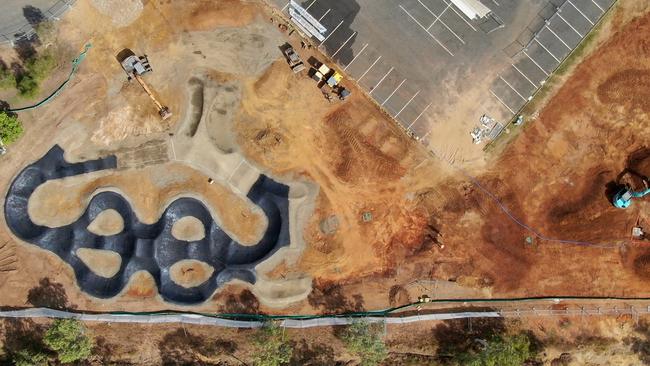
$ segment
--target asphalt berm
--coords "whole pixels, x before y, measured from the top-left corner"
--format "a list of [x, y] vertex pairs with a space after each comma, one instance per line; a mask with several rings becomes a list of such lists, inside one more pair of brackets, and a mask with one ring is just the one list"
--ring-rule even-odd
[[[167, 206], [158, 221], [152, 224], [145, 224], [138, 219], [127, 199], [117, 192], [98, 192], [90, 201], [83, 214], [73, 223], [53, 228], [35, 224], [28, 215], [28, 200], [37, 187], [48, 181], [94, 172], [100, 170], [117, 168], [117, 161], [114, 156], [78, 163], [67, 163], [63, 157], [64, 150], [55, 145], [45, 156], [27, 167], [14, 179], [6, 196], [5, 217], [9, 227], [19, 238], [56, 254], [73, 268], [80, 288], [91, 295], [102, 298], [114, 297], [124, 289], [132, 275], [139, 271], [147, 271], [152, 275], [164, 300], [180, 304], [190, 304], [206, 301], [218, 287], [234, 279], [238, 279], [253, 284], [257, 281], [254, 267], [282, 247], [290, 245], [288, 218], [288, 187], [261, 174], [246, 196], [264, 212], [268, 219], [267, 229], [257, 244], [250, 246], [240, 244], [234, 240], [219, 227], [204, 204], [197, 199], [186, 197], [177, 198]], [[77, 253], [82, 247], [119, 254], [122, 258], [119, 269], [112, 277], [104, 277], [92, 270]], [[184, 286], [174, 281], [171, 267], [184, 260], [200, 261], [209, 265], [213, 270], [209, 278], [196, 286]], [[124, 229], [115, 235], [103, 236], [94, 234], [88, 228], [101, 213], [113, 209], [123, 218]], [[171, 233], [175, 223], [189, 217], [197, 218], [203, 225], [206, 236], [198, 240], [188, 241], [179, 240]]]

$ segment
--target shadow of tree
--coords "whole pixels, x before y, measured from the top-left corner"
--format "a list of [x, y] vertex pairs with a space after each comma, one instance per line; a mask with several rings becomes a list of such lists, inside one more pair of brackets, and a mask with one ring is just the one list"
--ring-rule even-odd
[[42, 338], [47, 326], [36, 324], [32, 319], [12, 318], [4, 319], [4, 324], [3, 355], [10, 357], [20, 350], [28, 349], [45, 351], [46, 349], [43, 343]]
[[322, 309], [326, 312], [332, 313], [355, 312], [364, 311], [364, 300], [361, 294], [357, 294], [353, 295], [352, 298], [347, 297], [344, 295], [342, 286], [338, 284], [318, 281], [316, 281], [312, 291], [308, 297], [308, 301], [311, 306]]
[[332, 347], [322, 343], [309, 344], [305, 339], [302, 339], [298, 342], [292, 342], [293, 353], [289, 365], [292, 366], [332, 366], [343, 365], [343, 363], [335, 361], [335, 354]]
[[205, 358], [209, 358], [224, 354], [232, 356], [238, 348], [237, 344], [233, 341], [222, 339], [208, 339], [192, 334], [182, 328], [178, 328], [170, 333], [166, 334], [159, 344], [159, 350], [163, 365], [187, 365], [206, 364]]
[[22, 62], [26, 62], [26, 61], [34, 58], [37, 54], [36, 48], [40, 43], [36, 35], [22, 37], [14, 42], [14, 47], [15, 51]]
[[467, 319], [460, 319], [448, 320], [437, 326], [432, 329], [432, 337], [438, 345], [436, 356], [440, 361], [449, 361], [459, 354], [464, 353], [478, 346], [477, 340], [487, 340], [506, 331], [506, 326], [503, 318], [471, 318]]
[[39, 281], [39, 285], [29, 290], [27, 298], [27, 302], [35, 307], [44, 307], [61, 310], [77, 308], [76, 306], [69, 304], [66, 292], [62, 284], [50, 281], [49, 278], [43, 278]]
[[643, 365], [650, 365], [650, 323], [645, 320], [641, 320], [635, 329], [640, 336], [641, 337], [629, 337], [624, 340], [626, 344], [630, 345], [630, 349], [637, 354]]
[[226, 296], [224, 303], [220, 308], [220, 312], [225, 313], [248, 314], [261, 314], [259, 309], [260, 305], [259, 301], [253, 293], [246, 289], [237, 294], [230, 294]]
[[32, 27], [36, 28], [39, 24], [47, 20], [43, 13], [40, 9], [35, 7], [31, 5], [23, 6], [23, 14], [25, 18]]

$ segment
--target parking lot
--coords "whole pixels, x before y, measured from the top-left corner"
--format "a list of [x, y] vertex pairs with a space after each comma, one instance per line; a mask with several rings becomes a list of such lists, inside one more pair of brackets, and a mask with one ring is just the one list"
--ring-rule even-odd
[[[465, 161], [479, 158], [482, 154], [479, 146], [473, 145], [469, 134], [484, 113], [503, 123], [507, 122], [594, 25], [614, 0], [546, 0], [524, 3], [513, 0], [483, 0], [493, 14], [481, 20], [470, 20], [448, 0], [351, 0], [347, 1], [305, 0], [300, 4], [327, 29], [324, 40], [316, 42], [349, 76], [353, 78], [390, 114], [417, 139], [441, 155]], [[278, 8], [286, 12], [287, 0], [274, 0]]]

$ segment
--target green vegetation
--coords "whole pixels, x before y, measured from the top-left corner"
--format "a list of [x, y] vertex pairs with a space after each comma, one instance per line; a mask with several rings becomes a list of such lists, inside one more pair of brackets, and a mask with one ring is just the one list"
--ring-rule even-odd
[[495, 336], [485, 343], [483, 348], [480, 352], [470, 351], [458, 355], [457, 360], [457, 365], [470, 366], [521, 366], [526, 361], [535, 356], [531, 348], [531, 343], [529, 337], [523, 334], [511, 336], [506, 335], [502, 336]]
[[89, 358], [92, 351], [93, 343], [86, 333], [85, 327], [80, 321], [73, 319], [56, 319], [46, 333], [43, 340], [44, 344], [57, 353], [58, 360], [62, 363], [68, 363], [85, 360]]
[[16, 366], [48, 366], [48, 354], [40, 350], [32, 347], [19, 350], [13, 357], [13, 361]]
[[42, 21], [35, 27], [35, 31], [41, 44], [46, 44], [50, 43], [55, 40], [56, 32], [55, 23], [51, 21]]
[[44, 53], [46, 54], [38, 55], [25, 62], [24, 66], [25, 68], [25, 73], [20, 77], [16, 86], [21, 96], [27, 98], [32, 98], [39, 93], [40, 83], [47, 78], [56, 66], [56, 60], [50, 53]]
[[23, 127], [21, 123], [16, 116], [10, 115], [5, 112], [0, 112], [0, 138], [4, 144], [9, 144], [15, 141], [22, 135], [23, 131]]
[[268, 322], [259, 330], [254, 339], [254, 343], [257, 349], [253, 356], [255, 366], [278, 366], [288, 364], [291, 358], [293, 350], [285, 333], [283, 328], [272, 322]]
[[15, 77], [13, 73], [10, 69], [6, 68], [4, 68], [0, 70], [0, 90], [8, 89], [16, 87], [16, 81]]
[[386, 358], [387, 354], [386, 346], [381, 336], [384, 324], [378, 323], [371, 324], [364, 320], [355, 320], [345, 331], [342, 338], [348, 351], [360, 357], [361, 361], [360, 366], [372, 366], [380, 364]]

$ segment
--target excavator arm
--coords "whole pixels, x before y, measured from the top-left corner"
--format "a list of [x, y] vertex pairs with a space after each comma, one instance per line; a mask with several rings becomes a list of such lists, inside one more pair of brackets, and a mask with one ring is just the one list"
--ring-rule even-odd
[[633, 192], [632, 191], [631, 196], [634, 198], [641, 198], [649, 194], [650, 194], [650, 188], [647, 189], [643, 191]]
[[165, 120], [172, 116], [172, 113], [170, 112], [168, 107], [162, 105], [157, 99], [142, 77], [135, 72], [133, 72], [133, 76], [138, 82], [157, 107], [160, 117]]

